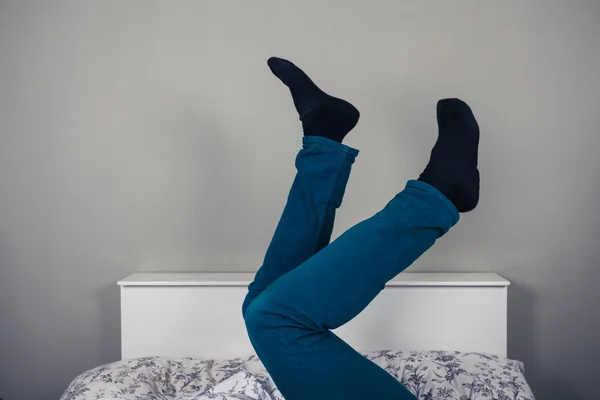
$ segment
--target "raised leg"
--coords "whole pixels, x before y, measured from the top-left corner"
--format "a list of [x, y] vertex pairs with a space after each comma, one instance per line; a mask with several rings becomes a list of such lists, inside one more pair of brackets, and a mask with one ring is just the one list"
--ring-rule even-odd
[[263, 290], [280, 277], [301, 264], [329, 243], [333, 227], [336, 209], [340, 207], [352, 165], [359, 151], [342, 144], [344, 137], [352, 130], [359, 120], [359, 112], [353, 105], [344, 100], [331, 96], [324, 92], [297, 66], [286, 60], [272, 57], [268, 60], [268, 64], [273, 73], [290, 89], [294, 104], [301, 120], [304, 134], [303, 146], [296, 158], [297, 173], [288, 196], [287, 203], [266, 254], [262, 265], [250, 286], [242, 307], [244, 316], [249, 305]]
[[398, 381], [381, 368], [367, 360], [330, 331], [346, 323], [360, 313], [379, 293], [387, 282], [405, 269], [430, 247], [458, 221], [459, 215], [453, 204], [436, 189], [424, 182], [410, 181], [404, 191], [399, 194], [380, 212], [350, 229], [324, 249], [268, 287], [246, 311], [246, 325], [255, 350], [287, 400], [306, 399], [415, 399], [413, 395]]
[[[281, 277], [267, 288], [247, 309], [245, 319], [250, 339], [259, 357], [273, 378], [286, 400], [353, 399], [390, 399], [399, 400], [416, 398], [402, 384], [384, 370], [367, 360], [330, 331], [348, 322], [362, 311], [384, 288], [386, 283], [410, 265], [458, 222], [460, 213], [471, 210], [476, 206], [479, 196], [479, 178], [476, 153], [479, 130], [470, 109], [465, 103], [452, 99], [438, 105], [438, 121], [447, 121], [440, 125], [440, 135], [429, 164], [420, 180], [409, 181], [405, 189], [390, 201], [385, 208], [372, 217], [356, 225], [301, 265]], [[448, 140], [450, 134], [455, 140]]]
[[329, 243], [333, 228], [336, 209], [340, 207], [353, 163], [359, 151], [327, 138], [315, 136], [303, 137], [303, 147], [298, 154], [295, 162], [297, 173], [289, 193], [286, 205], [265, 256], [263, 264], [257, 273], [254, 280], [249, 286], [249, 290], [242, 307], [243, 315], [251, 302], [273, 282], [307, 260]]

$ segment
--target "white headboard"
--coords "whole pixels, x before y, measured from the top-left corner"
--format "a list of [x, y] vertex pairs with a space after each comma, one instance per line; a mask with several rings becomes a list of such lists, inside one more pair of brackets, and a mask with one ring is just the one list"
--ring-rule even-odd
[[[335, 332], [359, 351], [391, 349], [396, 350], [449, 350], [483, 352], [506, 356], [507, 342], [507, 293], [508, 281], [493, 273], [402, 273], [387, 285], [386, 289], [356, 318]], [[254, 354], [246, 332], [240, 308], [254, 273], [136, 273], [118, 282], [121, 288], [122, 359], [156, 355], [172, 357], [232, 358]]]

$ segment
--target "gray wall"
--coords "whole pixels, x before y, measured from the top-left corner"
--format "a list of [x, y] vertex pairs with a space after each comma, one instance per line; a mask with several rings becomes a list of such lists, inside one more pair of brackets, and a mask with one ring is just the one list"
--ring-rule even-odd
[[326, 90], [352, 100], [362, 112], [362, 121], [346, 142], [361, 149], [334, 235], [375, 212], [424, 167], [436, 136], [435, 103], [440, 98], [457, 95], [471, 103], [481, 126], [482, 203], [411, 269], [416, 270], [495, 271], [510, 279], [510, 356], [526, 362], [527, 376], [539, 399], [597, 399], [600, 314], [598, 310], [600, 206], [598, 106], [600, 102], [599, 1], [409, 2], [377, 1], [175, 1], [0, 1], [0, 397], [9, 400], [57, 398], [76, 374], [119, 358], [119, 297], [115, 281], [136, 270], [256, 270], [275, 225], [294, 172], [292, 161], [300, 142], [299, 124], [288, 93], [264, 65], [269, 55], [289, 57], [307, 70]]

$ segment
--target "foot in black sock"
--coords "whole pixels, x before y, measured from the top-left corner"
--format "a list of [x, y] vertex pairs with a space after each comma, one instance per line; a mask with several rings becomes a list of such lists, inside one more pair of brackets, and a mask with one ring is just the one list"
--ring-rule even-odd
[[326, 137], [341, 143], [344, 137], [352, 130], [359, 120], [359, 111], [347, 101], [330, 96], [317, 87], [307, 75], [299, 68], [289, 61], [280, 58], [272, 57], [267, 61], [270, 69], [290, 90], [297, 111], [302, 122], [303, 129], [305, 136], [319, 136]]
[[432, 151], [430, 161], [419, 179], [433, 186], [444, 194], [457, 208], [459, 212], [467, 212], [473, 210], [478, 203], [480, 183], [477, 166], [478, 158], [479, 128], [477, 122], [469, 106], [459, 99], [445, 99], [439, 101], [437, 105], [437, 118], [439, 130], [439, 135], [436, 143]]

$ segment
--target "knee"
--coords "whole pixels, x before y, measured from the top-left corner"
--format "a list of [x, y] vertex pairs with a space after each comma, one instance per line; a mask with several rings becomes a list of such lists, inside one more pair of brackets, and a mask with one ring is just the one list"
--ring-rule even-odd
[[247, 299], [242, 306], [242, 313], [244, 317], [244, 321], [246, 322], [246, 327], [251, 330], [257, 330], [264, 326], [272, 309], [272, 301], [269, 297], [261, 295], [251, 300]]
[[249, 292], [245, 297], [245, 298], [242, 305], [242, 316], [245, 320], [247, 310], [250, 304], [253, 302], [254, 298]]
[[247, 331], [252, 338], [256, 338], [261, 335], [270, 328], [273, 328], [271, 305], [271, 301], [263, 296], [258, 296], [258, 297], [247, 302], [246, 301], [242, 307], [242, 311]]
[[247, 331], [251, 337], [256, 339], [276, 335], [284, 328], [291, 328], [307, 330], [322, 330], [326, 328], [318, 325], [292, 304], [284, 298], [279, 297], [276, 293], [264, 292], [243, 307], [243, 315]]

